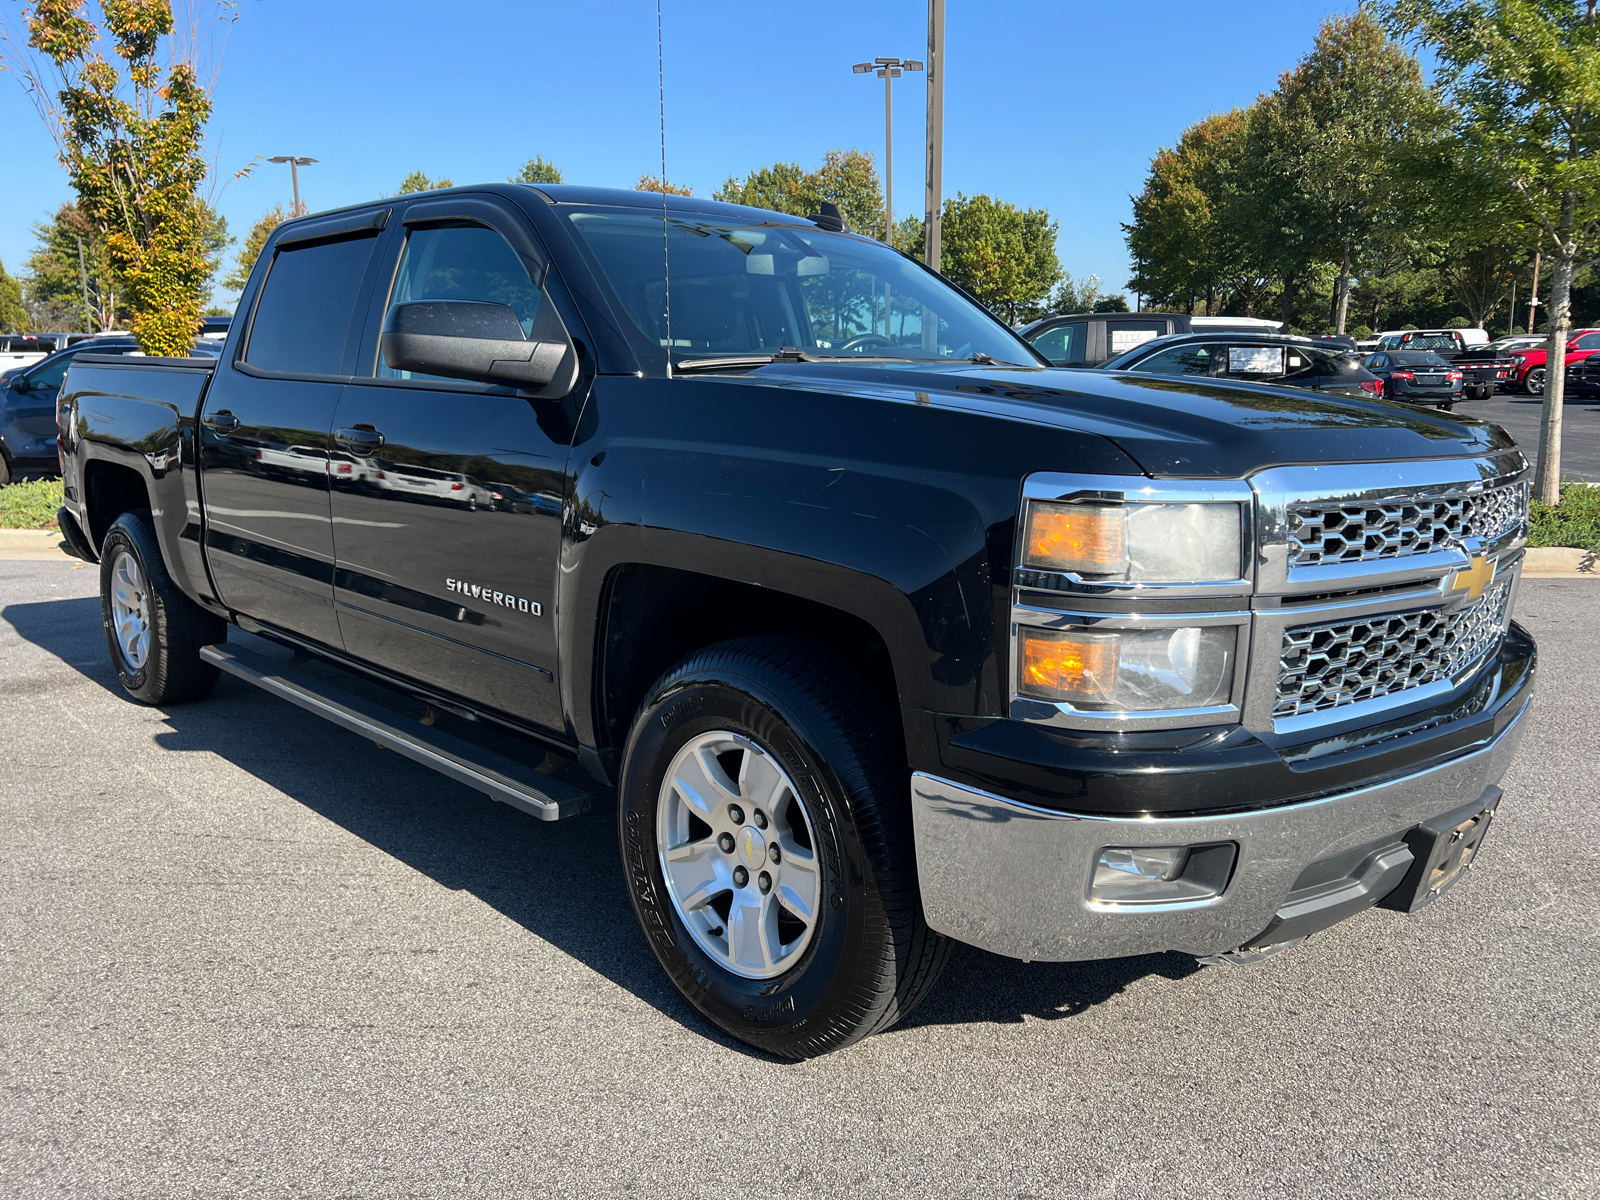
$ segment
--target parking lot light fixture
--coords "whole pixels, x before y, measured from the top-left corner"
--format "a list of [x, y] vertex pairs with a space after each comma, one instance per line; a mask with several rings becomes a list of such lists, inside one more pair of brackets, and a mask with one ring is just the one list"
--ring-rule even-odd
[[885, 204], [885, 242], [893, 246], [892, 153], [892, 114], [891, 87], [893, 79], [899, 78], [905, 72], [921, 72], [924, 68], [923, 62], [918, 60], [902, 60], [896, 57], [877, 57], [872, 62], [853, 64], [852, 71], [857, 74], [874, 73], [885, 82], [885, 149], [884, 172]]
[[278, 164], [285, 163], [290, 164], [293, 190], [293, 205], [292, 216], [304, 215], [309, 209], [302, 203], [298, 183], [298, 166], [315, 164], [318, 160], [308, 157], [286, 156], [274, 156], [267, 161]]

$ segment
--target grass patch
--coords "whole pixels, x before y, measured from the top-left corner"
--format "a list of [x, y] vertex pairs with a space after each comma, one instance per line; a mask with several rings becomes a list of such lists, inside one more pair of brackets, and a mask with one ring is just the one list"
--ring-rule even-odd
[[59, 478], [14, 483], [0, 488], [0, 528], [7, 529], [41, 530], [57, 528], [56, 514], [63, 502], [63, 485]]
[[1534, 498], [1530, 507], [1529, 546], [1534, 547], [1573, 547], [1600, 553], [1600, 486], [1587, 486], [1572, 480], [1562, 485], [1560, 503], [1555, 506], [1546, 505]]

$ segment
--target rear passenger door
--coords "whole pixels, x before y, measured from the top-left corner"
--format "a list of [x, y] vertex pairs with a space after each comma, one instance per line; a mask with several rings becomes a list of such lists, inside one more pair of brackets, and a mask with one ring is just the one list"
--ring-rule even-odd
[[[332, 506], [337, 562], [335, 596], [346, 648], [364, 661], [538, 726], [563, 729], [556, 676], [554, 589], [560, 545], [570, 427], [558, 417], [560, 403], [532, 400], [512, 389], [394, 370], [381, 357], [381, 331], [388, 308], [401, 302], [438, 299], [503, 303], [514, 308], [527, 333], [556, 321], [557, 337], [564, 337], [543, 285], [548, 260], [519, 214], [491, 198], [459, 197], [413, 203], [386, 254], [383, 283], [372, 298], [357, 375], [340, 399], [333, 434], [343, 472], [335, 473]], [[497, 505], [490, 483], [509, 486], [530, 501]]]
[[1167, 322], [1163, 319], [1132, 317], [1107, 317], [1105, 325], [1105, 347], [1104, 358], [1112, 358], [1131, 350], [1146, 342], [1166, 335], [1169, 331]]
[[329, 494], [329, 436], [334, 413], [363, 330], [357, 318], [389, 210], [384, 210], [297, 224], [273, 246], [263, 282], [241, 299], [241, 313], [248, 303], [248, 329], [230, 358], [218, 362], [203, 408], [199, 440], [204, 502], [206, 558], [220, 597], [235, 612], [332, 648], [343, 644], [333, 608], [334, 552]]
[[1035, 337], [1031, 343], [1054, 366], [1082, 366], [1088, 357], [1088, 341], [1089, 321], [1083, 320], [1065, 322], [1047, 329]]

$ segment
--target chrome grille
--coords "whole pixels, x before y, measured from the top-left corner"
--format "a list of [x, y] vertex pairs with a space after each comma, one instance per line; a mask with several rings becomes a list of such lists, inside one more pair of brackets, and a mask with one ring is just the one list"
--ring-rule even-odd
[[1476, 493], [1463, 488], [1380, 502], [1325, 502], [1292, 504], [1288, 508], [1288, 562], [1290, 569], [1398, 558], [1439, 550], [1466, 536], [1493, 540], [1526, 521], [1528, 507], [1526, 483], [1518, 482]]
[[1277, 719], [1315, 713], [1388, 695], [1450, 677], [1482, 657], [1496, 644], [1503, 630], [1513, 577], [1509, 574], [1491, 584], [1477, 602], [1451, 613], [1433, 608], [1288, 629], [1284, 632], [1273, 717]]

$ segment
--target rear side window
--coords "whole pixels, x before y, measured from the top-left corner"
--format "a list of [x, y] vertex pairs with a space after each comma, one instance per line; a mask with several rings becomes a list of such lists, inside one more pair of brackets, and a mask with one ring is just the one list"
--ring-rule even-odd
[[255, 309], [244, 361], [263, 370], [296, 374], [340, 375], [346, 338], [360, 290], [362, 279], [377, 239], [370, 236], [292, 248], [276, 254]]
[[1061, 366], [1083, 363], [1086, 359], [1087, 322], [1072, 322], [1046, 330], [1033, 340], [1033, 346], [1054, 365]]
[[1283, 346], [1229, 346], [1228, 350], [1227, 375], [1247, 378], [1279, 377], [1284, 373], [1285, 352]]
[[1116, 356], [1147, 342], [1168, 333], [1165, 321], [1159, 322], [1124, 319], [1120, 320], [1107, 320], [1106, 331], [1108, 356]]

